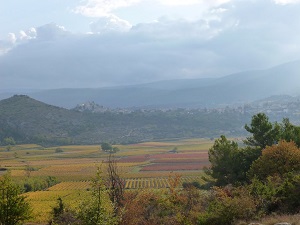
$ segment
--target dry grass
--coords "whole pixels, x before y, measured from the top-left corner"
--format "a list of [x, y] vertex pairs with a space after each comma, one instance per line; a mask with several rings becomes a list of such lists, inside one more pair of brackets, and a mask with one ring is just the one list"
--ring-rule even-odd
[[[273, 225], [277, 223], [281, 223], [286, 222], [291, 224], [292, 225], [300, 225], [300, 214], [295, 214], [297, 215], [273, 215], [265, 217], [260, 220], [256, 221], [252, 221], [252, 223], [256, 223], [264, 225]], [[248, 222], [237, 222], [236, 225], [247, 225], [250, 223]]]

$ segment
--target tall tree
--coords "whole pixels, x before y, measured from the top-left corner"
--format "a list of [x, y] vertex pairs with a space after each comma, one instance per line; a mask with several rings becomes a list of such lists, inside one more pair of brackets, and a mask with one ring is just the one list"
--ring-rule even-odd
[[280, 124], [281, 132], [280, 138], [283, 140], [290, 141], [296, 142], [294, 143], [297, 144], [298, 147], [300, 147], [300, 127], [294, 125], [290, 123], [290, 121], [288, 118], [284, 118], [282, 122], [282, 124]]
[[212, 177], [216, 179], [216, 185], [223, 186], [229, 184], [240, 184], [244, 183], [248, 181], [247, 173], [250, 168], [252, 163], [261, 155], [261, 151], [259, 148], [247, 147], [243, 148], [239, 148], [237, 143], [233, 141], [228, 140], [225, 136], [221, 136], [220, 139], [217, 139], [214, 144], [209, 150], [209, 160], [211, 164], [211, 168], [207, 171]]
[[83, 202], [82, 203], [79, 210], [78, 217], [85, 225], [117, 225], [117, 219], [114, 215], [114, 205], [110, 200], [108, 195], [107, 190], [104, 184], [101, 168], [98, 168], [96, 177], [92, 181], [92, 195]]
[[231, 183], [233, 179], [233, 160], [233, 156], [238, 150], [238, 145], [236, 142], [228, 140], [227, 139], [226, 137], [222, 135], [219, 139], [215, 140], [214, 145], [209, 150], [209, 160], [211, 164], [211, 176], [217, 180], [216, 183], [218, 185], [225, 185]]
[[7, 174], [2, 177], [0, 177], [0, 225], [16, 225], [20, 224], [31, 217], [31, 212], [29, 204], [26, 200], [25, 196], [20, 195], [20, 189], [17, 185], [13, 183], [9, 174]]
[[250, 126], [246, 124], [245, 129], [253, 135], [251, 137], [247, 137], [244, 141], [245, 144], [251, 146], [259, 147], [263, 149], [267, 146], [271, 146], [279, 141], [280, 137], [280, 127], [278, 123], [276, 123], [272, 124], [269, 120], [269, 118], [263, 113], [259, 113], [255, 115], [252, 118]]

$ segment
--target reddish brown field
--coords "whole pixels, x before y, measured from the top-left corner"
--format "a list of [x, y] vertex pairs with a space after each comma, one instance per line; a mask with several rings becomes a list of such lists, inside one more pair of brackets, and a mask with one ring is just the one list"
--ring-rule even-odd
[[145, 165], [141, 165], [141, 169], [139, 171], [177, 171], [198, 170], [202, 170], [204, 166], [209, 166], [208, 157], [207, 152], [201, 152], [197, 153], [167, 153], [148, 155], [138, 155], [130, 156], [125, 158], [121, 158], [118, 162], [123, 163], [141, 163], [145, 162]]
[[160, 163], [148, 165], [143, 167], [140, 171], [172, 171], [189, 170], [199, 170], [203, 169], [204, 166], [208, 166], [210, 164], [209, 163], [202, 163]]
[[192, 159], [199, 158], [197, 159], [204, 158], [208, 159], [208, 153], [206, 152], [201, 152], [199, 153], [173, 153], [159, 154], [151, 155], [150, 157], [153, 159], [163, 159], [161, 158], [167, 159], [173, 158], [171, 159]]
[[122, 158], [117, 161], [120, 163], [134, 163], [145, 162], [149, 160], [150, 159], [149, 155], [134, 155], [136, 156], [131, 156]]

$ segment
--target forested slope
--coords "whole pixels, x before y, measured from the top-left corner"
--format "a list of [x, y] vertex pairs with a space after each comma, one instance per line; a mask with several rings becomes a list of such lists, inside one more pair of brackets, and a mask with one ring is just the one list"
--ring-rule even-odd
[[224, 133], [228, 135], [240, 135], [243, 131], [243, 126], [250, 116], [231, 110], [221, 112], [217, 110], [208, 111], [202, 110], [189, 110], [181, 109], [165, 111], [157, 110], [137, 110], [129, 112], [115, 111], [108, 111], [99, 113], [83, 112], [74, 111], [45, 104], [23, 95], [17, 95], [10, 98], [0, 101], [0, 141], [7, 137], [12, 137], [18, 142], [26, 143], [53, 144], [85, 144], [100, 143], [104, 141], [123, 143], [140, 142], [138, 141], [178, 138], [207, 137], [214, 137]]

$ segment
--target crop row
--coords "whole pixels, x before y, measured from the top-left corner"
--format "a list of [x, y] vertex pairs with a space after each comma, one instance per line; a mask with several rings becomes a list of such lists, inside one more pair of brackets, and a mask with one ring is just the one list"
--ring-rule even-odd
[[[143, 178], [139, 177], [141, 178], [129, 178], [125, 179], [125, 189], [132, 189], [153, 188], [168, 188], [170, 185], [169, 181], [170, 181], [168, 177], [147, 178]], [[72, 181], [68, 182], [62, 182], [53, 186], [48, 189], [50, 191], [60, 191], [79, 190], [86, 190], [90, 188], [91, 186], [91, 182], [89, 181]], [[199, 181], [202, 179], [198, 176], [187, 176], [185, 177], [181, 177], [181, 183], [186, 182], [190, 182]]]
[[[126, 179], [125, 188], [128, 189], [133, 189], [152, 188], [166, 188], [170, 187], [170, 181], [168, 177], [163, 177], [165, 178], [140, 178]], [[182, 178], [181, 179], [181, 183], [186, 182], [200, 181], [200, 178], [198, 177], [184, 177]]]
[[72, 190], [85, 190], [89, 188], [91, 183], [88, 181], [80, 181], [78, 182], [62, 182], [51, 187], [47, 190], [54, 191]]
[[141, 171], [170, 171], [195, 170], [199, 170], [203, 169], [204, 166], [208, 166], [209, 164], [206, 162], [202, 162], [204, 163], [157, 163], [148, 165], [142, 168]]

